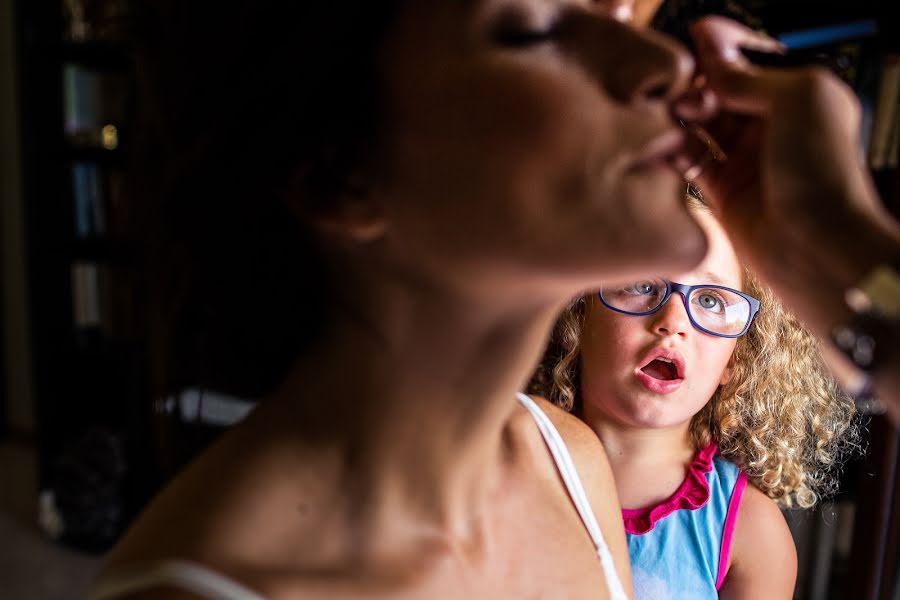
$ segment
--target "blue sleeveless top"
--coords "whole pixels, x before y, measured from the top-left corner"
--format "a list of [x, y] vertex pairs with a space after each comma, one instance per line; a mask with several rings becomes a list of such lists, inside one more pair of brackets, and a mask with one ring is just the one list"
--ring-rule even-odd
[[649, 508], [623, 511], [633, 582], [634, 600], [716, 599], [726, 573], [731, 542], [736, 517], [747, 481], [746, 476], [737, 466], [718, 455], [715, 444], [711, 444], [698, 453], [689, 468], [687, 476], [677, 491], [663, 503]]

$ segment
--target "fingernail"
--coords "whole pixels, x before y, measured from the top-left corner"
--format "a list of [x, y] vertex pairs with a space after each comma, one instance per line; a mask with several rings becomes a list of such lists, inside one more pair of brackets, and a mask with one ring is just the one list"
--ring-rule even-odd
[[788, 47], [776, 38], [763, 31], [756, 31], [757, 34], [760, 40], [765, 43], [767, 47], [771, 48], [781, 53], [785, 53], [788, 51]]

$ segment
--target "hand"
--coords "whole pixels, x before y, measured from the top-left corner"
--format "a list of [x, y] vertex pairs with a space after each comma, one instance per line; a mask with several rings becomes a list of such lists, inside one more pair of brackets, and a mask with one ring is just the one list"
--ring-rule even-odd
[[662, 0], [635, 0], [632, 10], [633, 14], [633, 22], [639, 27], [645, 27], [649, 25], [662, 3]]
[[[843, 290], [855, 283], [882, 251], [894, 241], [880, 239], [895, 236], [897, 223], [884, 212], [861, 156], [859, 137], [860, 108], [852, 91], [827, 70], [816, 67], [788, 69], [764, 68], [751, 64], [740, 52], [741, 46], [778, 51], [778, 43], [723, 17], [706, 17], [692, 26], [701, 72], [718, 105], [718, 114], [703, 124], [729, 157], [723, 163], [708, 163], [697, 184], [714, 207], [741, 255], [801, 316], [814, 321], [826, 320], [843, 302]], [[821, 292], [832, 299], [833, 307], [821, 306]], [[880, 248], [867, 247], [869, 243], [882, 244]]]

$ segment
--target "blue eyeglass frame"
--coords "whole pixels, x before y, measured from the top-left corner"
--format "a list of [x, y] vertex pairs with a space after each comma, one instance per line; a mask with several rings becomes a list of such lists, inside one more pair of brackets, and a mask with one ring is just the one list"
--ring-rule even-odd
[[[661, 279], [666, 285], [666, 292], [662, 300], [654, 309], [643, 312], [632, 312], [619, 309], [608, 304], [602, 295], [602, 289], [597, 291], [597, 295], [603, 305], [613, 311], [623, 314], [635, 316], [644, 316], [656, 313], [666, 304], [675, 291], [681, 294], [686, 313], [693, 327], [700, 331], [717, 337], [732, 338], [740, 337], [746, 334], [758, 313], [761, 305], [759, 300], [743, 292], [726, 286], [710, 284], [688, 285]], [[695, 321], [690, 308], [688, 298], [695, 289], [718, 289], [737, 294], [749, 302], [751, 309], [749, 318], [743, 330], [736, 334], [722, 334], [704, 328]]]

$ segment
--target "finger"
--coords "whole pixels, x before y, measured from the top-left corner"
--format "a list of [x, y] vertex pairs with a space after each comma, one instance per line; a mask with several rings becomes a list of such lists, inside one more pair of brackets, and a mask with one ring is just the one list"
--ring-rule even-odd
[[697, 59], [701, 70], [707, 77], [709, 86], [716, 95], [723, 108], [733, 111], [754, 114], [767, 113], [784, 86], [785, 72], [779, 69], [768, 69], [753, 65], [740, 51], [744, 47], [782, 52], [783, 48], [780, 43], [766, 35], [754, 31], [734, 21], [721, 17], [706, 17], [691, 24], [691, 30], [697, 49]]
[[732, 155], [725, 160], [708, 160], [697, 183], [701, 188], [710, 192], [712, 203], [716, 205], [720, 202], [746, 204], [747, 201], [738, 199], [745, 196], [753, 197], [755, 189], [758, 185], [758, 153], [755, 149], [759, 147], [759, 138], [762, 134], [762, 128], [758, 122], [754, 123], [746, 117], [725, 113], [704, 125], [710, 136], [723, 146]]
[[744, 59], [729, 61], [721, 61], [721, 56], [700, 48], [698, 54], [698, 62], [708, 78], [708, 87], [714, 93], [721, 108], [735, 112], [756, 115], [768, 114], [779, 97], [783, 92], [788, 74], [781, 70], [771, 69], [755, 66]]
[[763, 52], [767, 52], [784, 55], [788, 53], [788, 48], [783, 43], [763, 32], [757, 31], [752, 31], [750, 35], [743, 40], [740, 44], [741, 48], [757, 50]]
[[702, 46], [706, 51], [712, 53], [722, 61], [750, 63], [741, 52], [742, 48], [751, 49], [764, 52], [783, 54], [787, 52], [787, 48], [780, 42], [763, 32], [758, 32], [730, 19], [719, 16], [708, 16], [697, 20], [690, 25], [690, 33], [698, 47]]
[[[716, 96], [711, 90], [705, 87], [705, 83], [701, 86], [696, 86], [688, 93], [674, 103], [672, 110], [674, 115], [680, 120], [686, 122], [691, 122], [704, 121], [713, 117], [716, 113], [718, 109], [718, 102]], [[706, 78], [703, 77], [704, 83]]]
[[723, 63], [701, 57], [700, 62], [708, 77], [710, 90], [715, 94], [722, 111], [772, 119], [776, 114], [792, 123], [795, 129], [800, 126], [800, 122], [816, 123], [832, 131], [842, 130], [843, 134], [853, 136], [858, 133], [860, 117], [859, 103], [852, 89], [824, 67], [812, 66], [787, 69], [781, 68], [770, 68], [734, 63]]
[[723, 62], [748, 62], [740, 52], [741, 46], [753, 39], [757, 44], [761, 43], [753, 30], [727, 18], [718, 16], [710, 16], [699, 19], [690, 24], [690, 33], [698, 49], [715, 56]]

